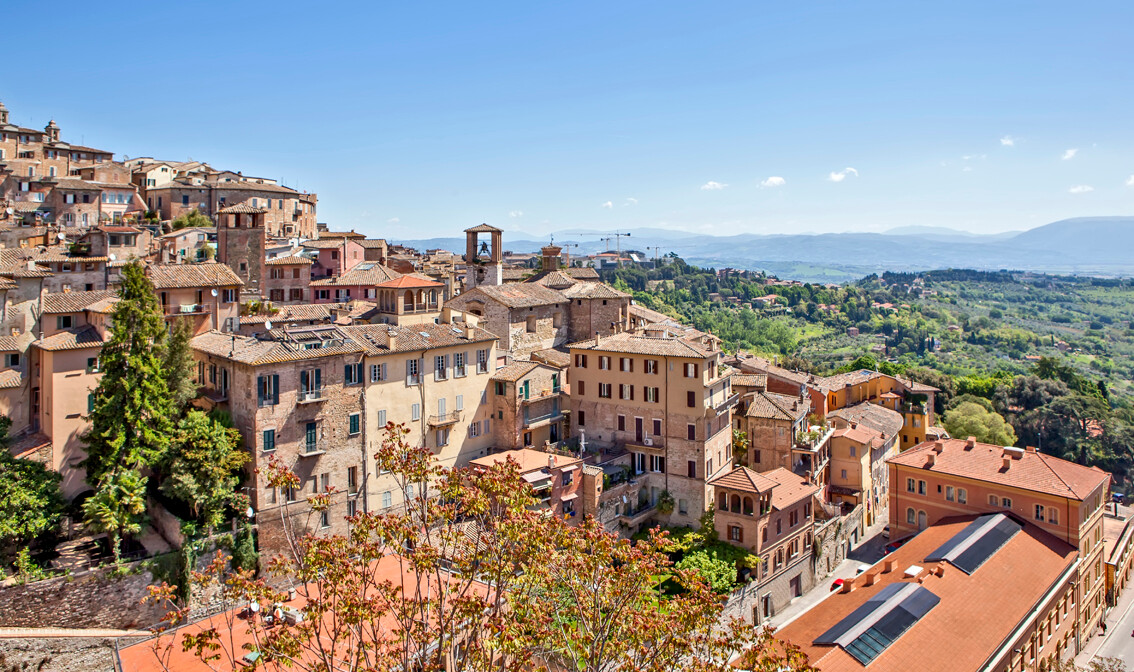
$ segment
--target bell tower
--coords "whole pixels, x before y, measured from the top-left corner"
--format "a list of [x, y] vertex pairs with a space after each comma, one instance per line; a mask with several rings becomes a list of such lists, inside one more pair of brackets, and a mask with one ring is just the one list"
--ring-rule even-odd
[[[466, 236], [466, 272], [465, 289], [471, 289], [478, 285], [503, 285], [502, 256], [502, 230], [486, 224], [482, 224], [465, 230]], [[479, 236], [483, 233], [490, 234], [490, 242], [481, 242]]]
[[0, 126], [9, 124], [9, 112], [2, 102], [0, 102]]

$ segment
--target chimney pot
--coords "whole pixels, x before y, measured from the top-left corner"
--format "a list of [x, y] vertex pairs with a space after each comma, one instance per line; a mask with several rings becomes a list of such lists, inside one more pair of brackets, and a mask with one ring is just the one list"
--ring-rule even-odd
[[1002, 467], [1007, 470], [1010, 466], [1012, 458], [1009, 455], [1005, 454], [1002, 459]]
[[943, 452], [944, 445], [943, 441], [938, 440], [934, 442], [933, 449], [934, 452], [939, 454]]
[[1038, 449], [1034, 446], [1027, 446], [1025, 451], [1032, 453], [1036, 453]]
[[932, 452], [928, 454], [927, 458], [926, 466], [931, 467], [935, 465], [936, 454]]
[[976, 440], [974, 436], [969, 436], [966, 441], [966, 449], [971, 449], [975, 447]]

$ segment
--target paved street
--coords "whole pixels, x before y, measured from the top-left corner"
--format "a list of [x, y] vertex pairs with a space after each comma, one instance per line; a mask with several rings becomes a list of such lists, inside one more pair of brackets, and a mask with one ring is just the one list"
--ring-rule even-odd
[[1083, 652], [1076, 658], [1076, 663], [1083, 666], [1096, 657], [1117, 658], [1126, 662], [1128, 669], [1134, 664], [1134, 605], [1134, 591], [1128, 590], [1119, 599], [1118, 604], [1111, 610], [1106, 619], [1107, 627], [1107, 635], [1102, 635], [1096, 630], [1091, 639], [1085, 644]]
[[794, 600], [789, 605], [778, 612], [768, 621], [770, 625], [777, 629], [806, 611], [833, 593], [829, 588], [837, 578], [850, 578], [855, 576], [859, 565], [864, 564], [871, 565], [881, 558], [881, 550], [888, 541], [882, 538], [881, 533], [888, 521], [883, 519], [867, 529], [862, 541], [852, 549], [847, 559], [834, 568], [831, 575], [821, 581], [814, 589]]

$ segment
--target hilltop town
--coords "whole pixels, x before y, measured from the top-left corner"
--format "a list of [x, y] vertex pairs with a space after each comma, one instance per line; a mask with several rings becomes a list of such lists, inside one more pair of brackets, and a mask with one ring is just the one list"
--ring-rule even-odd
[[[115, 152], [69, 143], [54, 121], [41, 130], [20, 127], [0, 103], [0, 290], [3, 294], [0, 414], [7, 419], [6, 453], [0, 462], [11, 521], [0, 521], [0, 634], [25, 628], [19, 640], [0, 639], [9, 662], [132, 671], [317, 667], [317, 651], [340, 665], [360, 651], [385, 650], [373, 669], [476, 669], [477, 656], [530, 669], [566, 669], [585, 657], [570, 631], [586, 619], [565, 579], [593, 570], [582, 594], [635, 590], [639, 633], [609, 639], [615, 650], [662, 650], [677, 664], [702, 659], [726, 667], [740, 656], [786, 651], [782, 670], [1041, 670], [1089, 651], [1110, 609], [1121, 603], [1134, 559], [1134, 525], [1112, 494], [1112, 474], [1084, 461], [949, 432], [942, 418], [944, 390], [904, 369], [869, 366], [822, 374], [749, 352], [660, 308], [682, 288], [627, 285], [618, 268], [651, 261], [621, 251], [576, 258], [553, 241], [538, 251], [509, 253], [502, 229], [482, 223], [465, 229], [465, 252], [420, 251], [319, 223], [316, 195], [199, 161], [115, 160]], [[779, 317], [802, 283], [761, 278], [763, 296], [709, 292], [704, 300]], [[347, 620], [359, 610], [373, 618], [348, 635], [310, 625]], [[219, 632], [214, 660], [177, 639]], [[510, 618], [534, 639], [537, 622], [558, 624], [534, 644], [499, 625]], [[711, 643], [708, 635], [733, 619], [737, 639]], [[895, 315], [911, 306], [875, 301], [872, 310]], [[816, 316], [838, 314], [835, 303], [809, 301]], [[379, 609], [358, 598], [377, 594], [395, 605]], [[696, 606], [702, 621], [677, 623]], [[741, 624], [769, 629], [743, 638]], [[665, 631], [687, 641], [662, 647]]]

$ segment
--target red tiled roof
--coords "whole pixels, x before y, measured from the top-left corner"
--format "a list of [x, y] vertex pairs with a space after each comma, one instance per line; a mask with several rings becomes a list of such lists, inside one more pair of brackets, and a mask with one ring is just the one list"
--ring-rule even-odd
[[731, 471], [709, 481], [708, 485], [718, 486], [742, 492], [760, 493], [767, 492], [777, 486], [778, 482], [767, 477], [744, 466], [737, 466]]
[[781, 467], [763, 474], [766, 479], [773, 481], [776, 485], [772, 491], [772, 499], [771, 503], [774, 509], [782, 510], [806, 498], [810, 497], [819, 491], [819, 487], [805, 478], [794, 473], [787, 469]]
[[1030, 450], [1014, 449], [1008, 468], [1003, 467], [1004, 447], [976, 442], [968, 449], [966, 439], [949, 439], [941, 441], [942, 451], [935, 455], [933, 466], [928, 466], [928, 456], [938, 442], [925, 442], [889, 459], [889, 463], [912, 468], [988, 482], [1082, 501], [1108, 482], [1111, 474], [1094, 467], [1088, 467]]
[[430, 287], [444, 287], [443, 283], [436, 282], [432, 280], [411, 274], [407, 274], [375, 285], [375, 287], [393, 289], [425, 288]]

